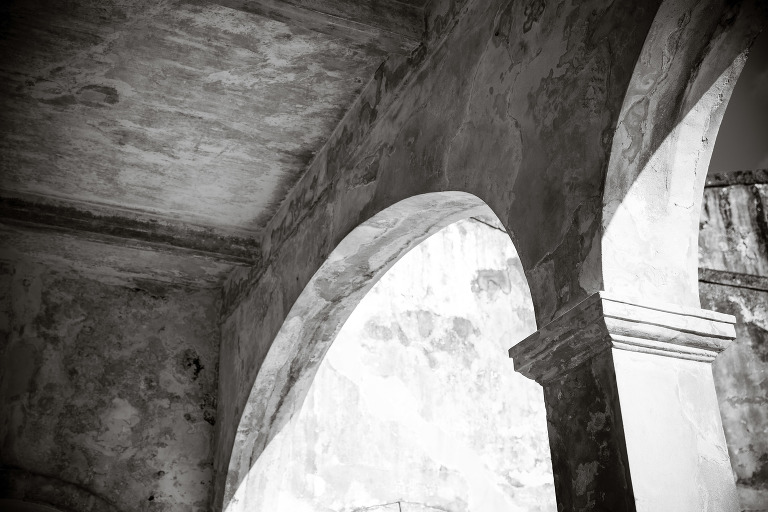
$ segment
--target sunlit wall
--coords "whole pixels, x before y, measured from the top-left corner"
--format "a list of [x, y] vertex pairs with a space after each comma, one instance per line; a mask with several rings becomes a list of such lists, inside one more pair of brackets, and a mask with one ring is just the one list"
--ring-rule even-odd
[[542, 393], [539, 385], [515, 373], [506, 349], [536, 330], [530, 296], [518, 258], [509, 237], [489, 219], [469, 219], [444, 228], [401, 259], [359, 304], [326, 355], [302, 409], [265, 450], [248, 475], [230, 509], [283, 511], [426, 510], [457, 511], [556, 511]]

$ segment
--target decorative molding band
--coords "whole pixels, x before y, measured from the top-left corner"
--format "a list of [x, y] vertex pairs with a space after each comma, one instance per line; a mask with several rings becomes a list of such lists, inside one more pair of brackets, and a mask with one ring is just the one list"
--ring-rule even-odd
[[704, 268], [699, 268], [698, 274], [699, 276], [699, 282], [754, 290], [759, 291], [768, 291], [768, 277], [759, 276], [757, 275], [740, 273]]
[[50, 198], [44, 198], [29, 195], [22, 197], [0, 196], [0, 223], [36, 230], [51, 230], [89, 237], [108, 244], [148, 248], [189, 254], [240, 265], [252, 265], [258, 262], [260, 257], [260, 248], [255, 235], [239, 233], [235, 234], [223, 233], [213, 228], [198, 226], [101, 205], [89, 205]]
[[509, 350], [509, 355], [514, 361], [516, 371], [542, 384], [574, 369], [604, 350], [612, 349], [625, 350], [705, 362], [711, 362], [735, 337], [735, 317], [711, 311], [668, 304], [631, 302], [602, 291], [592, 295]]
[[737, 185], [751, 185], [768, 184], [768, 169], [758, 169], [754, 170], [742, 170], [724, 173], [717, 173], [709, 175], [706, 180], [705, 188], [723, 187]]

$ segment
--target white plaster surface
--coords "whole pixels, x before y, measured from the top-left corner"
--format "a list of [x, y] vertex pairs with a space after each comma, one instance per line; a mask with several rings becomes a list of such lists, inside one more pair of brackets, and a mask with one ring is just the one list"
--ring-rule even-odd
[[506, 348], [536, 329], [529, 292], [515, 249], [506, 233], [471, 219], [454, 224], [438, 232], [401, 259], [366, 296], [348, 320], [322, 362], [302, 408], [264, 450], [226, 510], [314, 511], [395, 510], [499, 511], [556, 511], [542, 392], [538, 385], [515, 372]]
[[632, 484], [638, 512], [674, 511], [679, 512], [738, 512], [740, 508], [717, 402], [711, 366], [707, 363], [623, 350], [613, 350], [617, 384], [622, 407], [623, 427], [627, 442], [627, 451], [632, 477]]

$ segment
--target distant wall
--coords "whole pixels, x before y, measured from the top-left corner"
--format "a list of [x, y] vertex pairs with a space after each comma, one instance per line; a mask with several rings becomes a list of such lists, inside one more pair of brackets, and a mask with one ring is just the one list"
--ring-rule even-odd
[[219, 339], [217, 292], [154, 286], [151, 290], [103, 283], [93, 276], [82, 276], [36, 263], [0, 261], [0, 492], [0, 498], [45, 502], [67, 511], [207, 511], [212, 475], [211, 445], [213, 432]]
[[454, 223], [424, 241], [395, 264], [365, 297], [349, 318], [323, 360], [302, 409], [265, 449], [227, 510], [312, 511], [524, 511], [556, 511], [542, 391], [540, 386], [516, 373], [506, 350], [536, 329], [530, 295], [517, 254], [507, 234], [500, 229], [471, 219]]
[[753, 171], [711, 176], [704, 194], [699, 245], [701, 307], [735, 315], [737, 319], [737, 340], [717, 358], [713, 368], [723, 423], [733, 469], [736, 475], [742, 509], [746, 511], [768, 511], [768, 227], [766, 213], [768, 203], [768, 171]]

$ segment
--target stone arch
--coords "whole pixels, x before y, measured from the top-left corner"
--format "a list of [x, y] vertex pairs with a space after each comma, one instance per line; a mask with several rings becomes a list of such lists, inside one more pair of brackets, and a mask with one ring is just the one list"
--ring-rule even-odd
[[613, 140], [604, 189], [600, 263], [604, 289], [632, 300], [653, 300], [698, 307], [698, 224], [705, 180], [718, 129], [737, 79], [746, 60], [747, 50], [760, 31], [768, 13], [764, 3], [753, 1], [738, 3], [714, 2], [702, 3], [687, 1], [664, 2], [656, 16], [637, 63], [624, 100]]
[[300, 408], [325, 353], [356, 306], [373, 286], [400, 258], [427, 238], [448, 225], [470, 217], [495, 215], [488, 205], [474, 195], [461, 192], [442, 192], [419, 195], [403, 200], [384, 210], [359, 226], [343, 239], [311, 279], [292, 307], [261, 365], [240, 421], [229, 465], [223, 503], [216, 504], [224, 510], [253, 464], [271, 440]]
[[[221, 507], [229, 465], [239, 423], [256, 375], [289, 311], [311, 278], [337, 244], [359, 224], [401, 200], [421, 194], [460, 190], [480, 198], [494, 211], [512, 237], [526, 273], [539, 326], [545, 325], [559, 313], [601, 288], [599, 269], [586, 279], [578, 274], [585, 254], [599, 245], [599, 216], [604, 165], [612, 128], [634, 63], [659, 1], [627, 3], [593, 0], [528, 12], [527, 3], [498, 0], [466, 2], [442, 40], [405, 60], [385, 62], [265, 227], [260, 262], [252, 269], [234, 271], [225, 285], [222, 312], [222, 337], [216, 430], [214, 504]], [[433, 213], [427, 208], [422, 213], [423, 221]]]
[[[545, 8], [530, 10], [528, 2], [467, 1], [443, 38], [405, 59], [384, 64], [275, 212], [264, 231], [261, 261], [253, 269], [234, 272], [225, 286], [222, 320], [221, 372], [216, 437], [214, 503], [220, 506], [236, 430], [258, 371], [283, 321], [311, 278], [337, 244], [356, 226], [401, 200], [419, 194], [459, 190], [481, 197], [495, 212], [515, 241], [529, 283], [539, 327], [544, 326], [601, 289], [651, 300], [676, 301], [676, 286], [691, 296], [685, 249], [654, 253], [643, 246], [652, 241], [632, 222], [638, 212], [649, 232], [677, 223], [695, 229], [696, 214], [681, 220], [641, 202], [671, 175], [667, 170], [644, 173], [648, 159], [621, 160], [622, 148], [636, 139], [650, 156], [685, 117], [666, 114], [689, 111], [719, 75], [702, 66], [709, 54], [714, 64], [723, 62], [721, 48], [744, 48], [757, 16], [749, 17], [759, 0], [749, 0], [732, 8], [727, 0], [623, 2], [604, 1], [541, 3]], [[657, 55], [677, 73], [657, 77], [654, 108], [633, 124], [633, 90], [643, 93], [644, 70], [655, 67], [648, 55]], [[627, 207], [635, 197], [642, 204], [623, 220], [615, 214], [627, 197]], [[671, 205], [668, 193], [657, 201], [662, 207]], [[679, 40], [671, 36], [682, 18]], [[669, 53], [666, 41], [679, 51]]]

